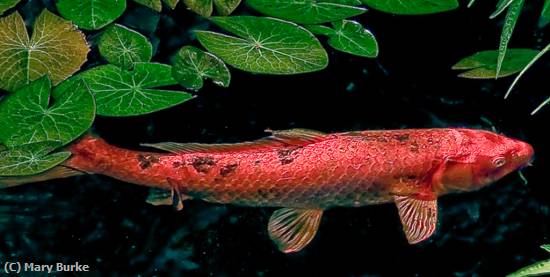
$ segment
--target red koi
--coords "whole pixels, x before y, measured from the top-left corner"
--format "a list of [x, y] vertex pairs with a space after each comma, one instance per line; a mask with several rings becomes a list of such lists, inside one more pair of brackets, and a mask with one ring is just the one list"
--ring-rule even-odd
[[427, 239], [434, 233], [437, 225], [437, 197], [448, 193], [470, 191], [481, 188], [530, 163], [533, 158], [533, 148], [527, 143], [483, 130], [461, 129], [423, 129], [353, 132], [330, 134], [300, 129], [284, 131], [273, 131], [271, 136], [257, 141], [233, 144], [164, 143], [144, 145], [168, 152], [163, 153], [126, 150], [111, 145], [99, 138], [87, 135], [69, 147], [72, 157], [61, 166], [43, 174], [16, 180], [0, 180], [5, 186], [84, 173], [105, 175], [131, 183], [157, 188], [167, 193], [153, 193], [149, 199], [152, 204], [171, 204], [181, 209], [183, 200], [193, 198], [210, 202], [254, 206], [282, 207], [271, 216], [268, 226], [269, 235], [284, 253], [299, 251], [311, 241], [316, 233], [324, 210], [336, 206], [354, 207], [395, 202], [408, 242], [414, 244]]

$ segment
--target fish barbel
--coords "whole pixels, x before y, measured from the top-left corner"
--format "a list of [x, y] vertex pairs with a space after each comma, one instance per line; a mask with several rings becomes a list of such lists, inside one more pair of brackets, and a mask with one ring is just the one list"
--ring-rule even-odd
[[149, 199], [150, 203], [173, 205], [181, 209], [183, 199], [201, 199], [209, 202], [262, 207], [281, 207], [271, 216], [268, 226], [269, 235], [281, 250], [286, 253], [299, 251], [311, 241], [316, 233], [324, 210], [336, 206], [354, 207], [395, 202], [408, 242], [413, 244], [426, 240], [435, 232], [437, 221], [437, 197], [452, 192], [472, 191], [481, 188], [526, 165], [533, 159], [533, 148], [527, 143], [483, 130], [446, 128], [448, 129], [414, 129], [352, 132], [328, 134], [302, 129], [273, 131], [271, 136], [257, 141], [233, 144], [163, 143], [144, 145], [161, 150], [166, 153], [134, 151], [119, 148], [88, 134], [69, 147], [72, 157], [61, 166], [43, 174], [35, 176], [25, 182], [61, 177], [84, 173], [105, 175], [128, 182], [155, 188]]

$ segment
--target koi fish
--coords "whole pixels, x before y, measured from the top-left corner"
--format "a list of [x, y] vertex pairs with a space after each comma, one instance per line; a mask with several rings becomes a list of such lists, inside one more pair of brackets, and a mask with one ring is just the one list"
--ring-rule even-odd
[[288, 253], [302, 250], [315, 236], [324, 210], [335, 206], [354, 207], [395, 202], [408, 243], [414, 244], [424, 241], [435, 232], [437, 224], [437, 198], [444, 194], [477, 190], [530, 163], [535, 150], [527, 143], [483, 130], [463, 129], [420, 129], [377, 131], [364, 131], [329, 134], [301, 129], [273, 131], [271, 136], [257, 141], [232, 144], [162, 143], [145, 145], [167, 153], [133, 151], [116, 147], [88, 134], [69, 147], [72, 157], [62, 165], [42, 174], [25, 179], [0, 180], [6, 186], [85, 173], [106, 175], [126, 182], [156, 188], [147, 201], [156, 205], [164, 204], [182, 208], [182, 201], [189, 199], [201, 199], [209, 202], [260, 207], [279, 207], [269, 219], [268, 230], [270, 237], [282, 252]]

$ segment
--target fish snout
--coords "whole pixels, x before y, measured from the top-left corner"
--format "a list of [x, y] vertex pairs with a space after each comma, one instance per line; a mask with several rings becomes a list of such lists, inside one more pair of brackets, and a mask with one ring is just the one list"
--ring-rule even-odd
[[534, 159], [534, 151], [533, 147], [529, 144], [524, 142], [519, 141], [518, 143], [519, 145], [517, 149], [518, 149], [516, 153], [516, 158], [517, 162], [520, 167], [524, 167], [532, 165], [532, 163]]

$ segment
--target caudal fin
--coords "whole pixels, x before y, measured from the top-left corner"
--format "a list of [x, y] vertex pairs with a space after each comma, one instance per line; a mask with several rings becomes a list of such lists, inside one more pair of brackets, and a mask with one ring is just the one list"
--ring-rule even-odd
[[0, 189], [8, 188], [25, 184], [49, 180], [54, 179], [64, 178], [81, 175], [86, 173], [66, 166], [60, 165], [42, 173], [34, 175], [17, 177], [0, 177]]

